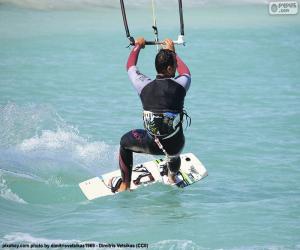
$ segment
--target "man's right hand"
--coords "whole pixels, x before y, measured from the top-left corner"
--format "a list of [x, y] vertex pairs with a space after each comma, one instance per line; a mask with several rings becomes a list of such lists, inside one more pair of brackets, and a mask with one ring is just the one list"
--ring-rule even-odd
[[144, 48], [145, 46], [145, 41], [144, 37], [140, 37], [135, 40], [135, 45], [140, 45], [141, 48]]
[[175, 49], [173, 40], [172, 40], [168, 38], [164, 40], [164, 43], [163, 48], [166, 49], [170, 50], [174, 52], [175, 52]]

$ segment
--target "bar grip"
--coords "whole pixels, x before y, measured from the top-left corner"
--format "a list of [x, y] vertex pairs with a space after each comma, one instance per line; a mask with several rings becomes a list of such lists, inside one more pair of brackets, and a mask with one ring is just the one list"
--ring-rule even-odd
[[152, 41], [145, 41], [145, 45], [160, 45], [164, 44], [164, 42]]
[[[184, 37], [183, 35], [179, 35], [177, 40], [173, 40], [174, 44], [181, 45], [185, 45]], [[161, 45], [165, 43], [161, 41], [145, 41], [145, 45]]]

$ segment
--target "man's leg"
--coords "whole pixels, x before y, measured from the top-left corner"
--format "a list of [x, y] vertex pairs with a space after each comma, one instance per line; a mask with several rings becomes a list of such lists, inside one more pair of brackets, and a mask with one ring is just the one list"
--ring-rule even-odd
[[181, 163], [181, 159], [180, 156], [173, 156], [169, 157], [167, 162], [168, 174], [168, 178], [170, 183], [175, 183], [176, 181], [175, 179], [176, 175], [180, 168]]
[[141, 129], [133, 130], [125, 134], [121, 139], [120, 144], [119, 165], [121, 172], [122, 182], [118, 191], [119, 192], [123, 191], [130, 188], [131, 176], [132, 172], [133, 160], [133, 152], [139, 153], [143, 153], [157, 155], [162, 154], [161, 150], [158, 147], [152, 138], [148, 135], [146, 131]]
[[130, 188], [131, 176], [132, 172], [133, 156], [133, 152], [130, 150], [125, 148], [124, 146], [120, 145], [119, 154], [119, 165], [121, 173], [122, 181], [121, 185], [118, 191], [123, 191]]
[[184, 147], [185, 142], [185, 138], [182, 129], [178, 132], [178, 133], [171, 137], [167, 139], [164, 139], [160, 140], [160, 141], [165, 149], [169, 155], [170, 156], [166, 164], [168, 171], [168, 178], [170, 183], [175, 183], [176, 181], [175, 177], [180, 168], [181, 163], [180, 154], [181, 152]]

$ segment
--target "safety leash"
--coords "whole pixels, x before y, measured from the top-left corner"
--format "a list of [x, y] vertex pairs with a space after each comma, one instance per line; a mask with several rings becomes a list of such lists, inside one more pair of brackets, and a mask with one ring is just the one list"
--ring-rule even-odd
[[158, 137], [155, 136], [155, 141], [159, 148], [160, 149], [162, 150], [165, 155], [167, 159], [170, 159], [170, 157], [166, 150], [165, 150], [163, 146], [160, 142], [158, 138]]

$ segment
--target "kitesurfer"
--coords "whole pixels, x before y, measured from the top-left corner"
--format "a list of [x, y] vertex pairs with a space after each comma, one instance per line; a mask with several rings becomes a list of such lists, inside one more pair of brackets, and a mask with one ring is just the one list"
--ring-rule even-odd
[[[180, 167], [180, 159], [179, 155], [184, 146], [185, 142], [182, 125], [184, 114], [184, 100], [191, 83], [191, 75], [188, 68], [175, 52], [174, 42], [170, 39], [164, 39], [163, 47], [157, 54], [155, 60], [155, 64], [157, 75], [155, 79], [151, 79], [139, 71], [137, 67], [138, 57], [141, 49], [145, 48], [145, 39], [142, 37], [136, 40], [127, 62], [127, 70], [129, 77], [141, 100], [143, 108], [143, 113], [144, 129], [135, 129], [123, 135], [120, 141], [119, 162], [121, 177], [112, 179], [110, 184], [113, 192], [120, 192], [130, 188], [133, 162], [133, 153], [143, 153], [155, 155], [160, 155], [165, 154], [167, 157], [167, 172], [169, 183], [176, 183], [175, 177]], [[177, 69], [178, 76], [174, 77]]]

